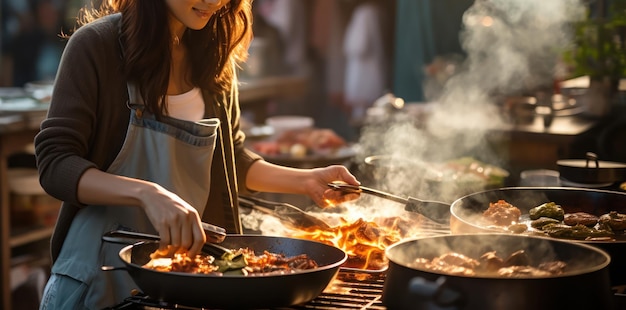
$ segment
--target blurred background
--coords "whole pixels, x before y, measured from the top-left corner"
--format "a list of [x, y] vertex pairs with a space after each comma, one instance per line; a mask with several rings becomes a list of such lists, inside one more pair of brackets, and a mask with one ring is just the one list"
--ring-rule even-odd
[[[398, 194], [451, 202], [466, 194], [489, 188], [523, 185], [558, 185], [619, 190], [625, 176], [609, 180], [584, 179], [573, 182], [564, 177], [557, 162], [562, 159], [611, 161], [622, 171], [626, 156], [626, 81], [626, 0], [254, 0], [254, 38], [249, 49], [249, 58], [240, 71], [240, 100], [243, 116], [242, 124], [249, 146], [269, 161], [295, 167], [315, 167], [343, 163], [365, 184]], [[60, 35], [74, 31], [79, 9], [100, 4], [95, 0], [0, 0], [0, 269], [0, 309], [36, 309], [49, 268], [48, 241], [54, 226], [60, 202], [48, 197], [38, 185], [32, 141], [46, 115], [58, 64], [66, 42]], [[287, 195], [260, 196], [306, 208], [312, 201]]]

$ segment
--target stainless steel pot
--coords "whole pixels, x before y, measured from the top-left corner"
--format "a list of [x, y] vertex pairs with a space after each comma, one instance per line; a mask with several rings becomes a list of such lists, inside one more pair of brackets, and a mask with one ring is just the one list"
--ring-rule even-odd
[[626, 180], [626, 163], [623, 163], [599, 160], [597, 155], [592, 152], [587, 152], [585, 158], [586, 159], [568, 159], [558, 160], [557, 163], [558, 169], [561, 177], [570, 181], [586, 184], [600, 184], [607, 183], [611, 184], [620, 181]]
[[[402, 241], [387, 248], [386, 257], [390, 260], [381, 300], [388, 309], [477, 309], [485, 310], [494, 309], [520, 310], [533, 309], [613, 309], [613, 301], [608, 272], [610, 258], [607, 253], [595, 247], [583, 244], [545, 238], [504, 234], [468, 234], [464, 235], [446, 235]], [[416, 258], [432, 258], [448, 252], [454, 252], [477, 258], [485, 252], [494, 251], [507, 255], [523, 249], [533, 262], [537, 263], [559, 260], [566, 262], [567, 266], [566, 271], [559, 276], [514, 278], [456, 276], [421, 268], [411, 267]]]

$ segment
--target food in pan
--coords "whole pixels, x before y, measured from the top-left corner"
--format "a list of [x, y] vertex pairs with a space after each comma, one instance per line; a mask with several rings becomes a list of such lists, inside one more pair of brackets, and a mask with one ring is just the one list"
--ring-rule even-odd
[[624, 214], [619, 214], [619, 213], [615, 211], [611, 211], [610, 213], [600, 216], [599, 221], [601, 223], [606, 224], [613, 230], [626, 230], [626, 215]]
[[615, 211], [599, 216], [583, 212], [566, 213], [562, 207], [555, 202], [547, 202], [529, 209], [529, 213], [515, 218], [516, 213], [509, 211], [519, 209], [504, 200], [499, 200], [495, 203], [490, 203], [489, 207], [483, 214], [483, 220], [491, 224], [490, 228], [500, 228], [515, 233], [523, 233], [567, 239], [601, 241], [614, 240], [617, 233], [621, 235], [626, 229], [626, 214], [621, 214]]
[[318, 266], [315, 260], [311, 259], [305, 254], [289, 257], [282, 254], [273, 253], [266, 251], [259, 255], [249, 248], [241, 248], [225, 254], [221, 258], [216, 258], [210, 255], [204, 254], [199, 254], [194, 257], [190, 257], [185, 253], [177, 253], [170, 257], [162, 257], [161, 252], [157, 251], [151, 255], [151, 260], [142, 267], [165, 272], [183, 272], [187, 273], [220, 275], [227, 274], [238, 274], [247, 276], [251, 276], [260, 274], [277, 273], [281, 274], [292, 273], [299, 270], [312, 269]]
[[594, 238], [610, 237], [615, 234], [612, 231], [600, 228], [591, 228], [581, 224], [579, 224], [572, 226], [564, 224], [549, 224], [540, 229], [552, 237], [568, 239], [584, 240]]
[[445, 253], [432, 259], [422, 258], [417, 258], [409, 267], [421, 268], [452, 275], [469, 276], [491, 276], [512, 278], [521, 277], [535, 277], [552, 276], [562, 274], [568, 265], [565, 262], [556, 260], [543, 262], [535, 266], [533, 266], [529, 257], [522, 249], [509, 255], [505, 258], [499, 257], [495, 251], [486, 252], [478, 258], [472, 258], [459, 253], [453, 252]]
[[529, 209], [529, 216], [531, 220], [535, 220], [542, 217], [552, 218], [561, 221], [564, 219], [564, 215], [565, 213], [562, 207], [553, 202], [548, 202], [533, 208]]
[[490, 222], [496, 225], [501, 226], [507, 226], [518, 222], [521, 215], [520, 209], [507, 202], [504, 200], [499, 200], [494, 203], [490, 203], [489, 207], [483, 214], [484, 218]]
[[571, 226], [577, 225], [579, 224], [592, 227], [596, 225], [599, 221], [599, 217], [585, 212], [577, 212], [573, 213], [568, 213], [564, 215], [564, 223]]
[[553, 218], [545, 217], [541, 217], [539, 218], [534, 220], [530, 222], [530, 224], [533, 228], [540, 229], [549, 224], [558, 224], [561, 222], [558, 220]]

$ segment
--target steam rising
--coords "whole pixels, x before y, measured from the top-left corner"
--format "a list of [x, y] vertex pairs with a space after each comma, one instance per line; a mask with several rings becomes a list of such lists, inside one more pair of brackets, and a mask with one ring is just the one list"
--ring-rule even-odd
[[[466, 56], [465, 61], [456, 68], [454, 76], [448, 80], [440, 96], [431, 100], [429, 104], [408, 104], [403, 111], [390, 107], [379, 107], [370, 111], [369, 120], [362, 129], [356, 161], [372, 181], [371, 186], [400, 195], [451, 202], [464, 193], [471, 193], [478, 190], [470, 187], [461, 189], [450, 186], [438, 184], [428, 177], [423, 169], [433, 163], [466, 156], [471, 156], [484, 162], [506, 168], [507, 158], [500, 145], [493, 129], [505, 126], [506, 121], [503, 117], [497, 102], [500, 96], [519, 93], [552, 85], [557, 58], [571, 41], [568, 25], [582, 17], [585, 9], [581, 0], [476, 0], [475, 4], [465, 12], [463, 17], [464, 29], [460, 37]], [[375, 211], [387, 216], [401, 215], [404, 210], [402, 205], [379, 198], [363, 195], [354, 205], [347, 203], [343, 211], [334, 213], [324, 212], [325, 220], [330, 223], [341, 218], [351, 221], [360, 217], [369, 220], [379, 215]], [[290, 235], [291, 231], [270, 215], [254, 212], [241, 215], [244, 227], [261, 232], [265, 235]], [[393, 157], [373, 167], [364, 163], [365, 157], [371, 155], [389, 155]]]
[[[585, 8], [580, 0], [476, 0], [475, 4], [466, 11], [463, 17], [464, 28], [460, 36], [462, 45], [467, 55], [463, 63], [456, 68], [456, 72], [446, 83], [440, 96], [427, 105], [407, 104], [416, 108], [406, 112], [426, 117], [407, 117], [398, 113], [389, 113], [384, 121], [369, 123], [363, 130], [359, 143], [364, 149], [364, 155], [385, 154], [418, 162], [439, 162], [465, 156], [471, 156], [482, 161], [505, 168], [506, 154], [494, 140], [495, 130], [507, 125], [498, 105], [500, 96], [551, 90], [558, 58], [571, 43], [570, 24], [584, 16]], [[438, 198], [451, 201], [457, 198], [458, 193], [440, 193], [431, 197], [433, 191], [423, 173], [411, 166], [396, 165], [400, 168], [374, 178], [376, 186], [399, 193], [417, 195], [426, 198]]]

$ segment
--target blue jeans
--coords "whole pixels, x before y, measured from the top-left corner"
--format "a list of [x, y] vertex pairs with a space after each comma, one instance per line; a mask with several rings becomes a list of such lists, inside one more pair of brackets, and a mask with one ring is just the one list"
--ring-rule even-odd
[[57, 309], [61, 310], [70, 309], [87, 309], [84, 304], [84, 298], [87, 291], [87, 285], [77, 280], [65, 275], [59, 274], [52, 274], [45, 287], [42, 299], [40, 306], [40, 310], [53, 310]]

